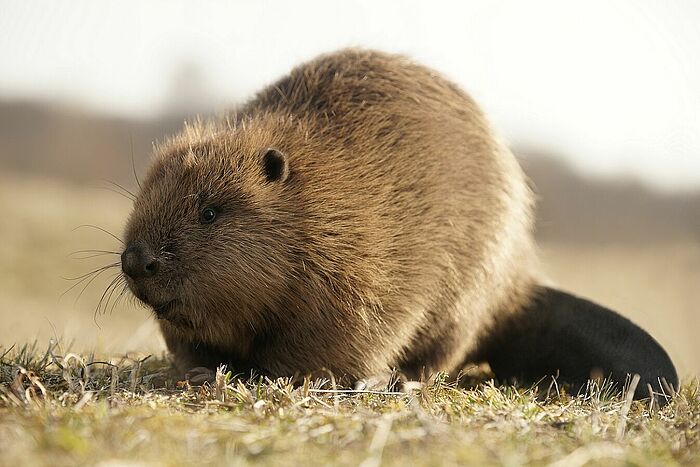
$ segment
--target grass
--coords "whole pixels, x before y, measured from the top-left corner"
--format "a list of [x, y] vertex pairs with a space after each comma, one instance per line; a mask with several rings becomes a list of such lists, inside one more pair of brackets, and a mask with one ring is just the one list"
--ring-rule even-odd
[[531, 390], [495, 386], [491, 381], [475, 380], [470, 388], [458, 387], [441, 378], [428, 386], [408, 388], [406, 393], [344, 391], [327, 380], [292, 382], [286, 379], [237, 378], [221, 370], [213, 384], [196, 387], [169, 379], [169, 362], [163, 357], [135, 355], [104, 359], [94, 356], [60, 352], [60, 346], [51, 343], [46, 350], [27, 345], [0, 351], [0, 465], [65, 465], [88, 464], [113, 465], [246, 464], [422, 465], [583, 465], [587, 463], [611, 465], [700, 465], [700, 387], [697, 380], [685, 384], [678, 395], [665, 407], [649, 406], [648, 402], [633, 402], [596, 385], [577, 397], [552, 392], [545, 398]]

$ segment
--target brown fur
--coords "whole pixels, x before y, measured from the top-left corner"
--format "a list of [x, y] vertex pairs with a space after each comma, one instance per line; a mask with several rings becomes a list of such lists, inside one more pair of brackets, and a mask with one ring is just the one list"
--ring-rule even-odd
[[[477, 105], [466, 94], [433, 71], [402, 57], [368, 51], [344, 50], [306, 63], [263, 91], [229, 118], [194, 125], [156, 150], [157, 157], [142, 187], [126, 230], [126, 243], [147, 245], [161, 263], [158, 275], [129, 283], [138, 297], [153, 306], [178, 299], [160, 322], [167, 343], [180, 369], [228, 362], [240, 369], [256, 368], [276, 377], [326, 368], [350, 382], [398, 368], [413, 378], [440, 370], [453, 371], [476, 352], [481, 336], [499, 319], [522, 307], [531, 297], [537, 270], [531, 233], [532, 198], [522, 172], [511, 153], [494, 136]], [[286, 155], [290, 173], [285, 180], [267, 181], [261, 156], [272, 147]], [[209, 225], [198, 223], [199, 210], [211, 204], [220, 210], [217, 220]]]

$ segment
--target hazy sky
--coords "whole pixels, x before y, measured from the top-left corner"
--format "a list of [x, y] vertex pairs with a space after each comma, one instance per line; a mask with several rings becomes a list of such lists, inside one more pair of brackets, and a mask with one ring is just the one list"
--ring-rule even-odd
[[318, 53], [346, 46], [365, 46], [406, 53], [455, 79], [480, 102], [495, 125], [511, 144], [552, 149], [586, 171], [602, 174], [630, 173], [666, 189], [700, 187], [700, 1], [497, 1], [425, 2], [364, 0], [344, 1], [236, 1], [224, 2], [126, 1], [0, 1], [0, 97], [46, 98], [73, 101], [104, 111], [140, 116], [156, 114], [166, 107], [174, 72], [188, 62], [202, 70], [201, 99], [220, 108], [244, 99], [261, 86], [280, 76], [295, 64]]

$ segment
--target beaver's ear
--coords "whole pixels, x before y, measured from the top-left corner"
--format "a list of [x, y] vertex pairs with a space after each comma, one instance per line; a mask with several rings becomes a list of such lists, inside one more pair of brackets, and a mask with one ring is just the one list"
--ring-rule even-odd
[[263, 154], [263, 163], [264, 173], [268, 181], [273, 182], [283, 182], [289, 177], [289, 165], [288, 160], [285, 154], [273, 148], [267, 148]]

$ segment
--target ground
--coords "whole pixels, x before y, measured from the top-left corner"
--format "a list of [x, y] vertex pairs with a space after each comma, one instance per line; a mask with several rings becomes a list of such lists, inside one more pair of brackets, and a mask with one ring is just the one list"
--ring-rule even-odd
[[558, 393], [555, 386], [543, 382], [539, 391], [501, 387], [471, 374], [459, 387], [440, 379], [430, 385], [405, 388], [404, 393], [346, 391], [327, 380], [290, 382], [286, 379], [272, 381], [254, 377], [241, 379], [220, 370], [214, 383], [199, 388], [169, 380], [169, 362], [163, 357], [135, 355], [106, 360], [88, 355], [61, 352], [61, 346], [51, 343], [47, 347], [25, 346], [2, 350], [0, 365], [0, 465], [111, 465], [246, 464], [279, 465], [330, 464], [343, 465], [564, 465], [700, 465], [700, 386], [697, 380], [686, 382], [679, 394], [666, 405], [627, 401], [623, 395], [595, 387], [576, 397]]

